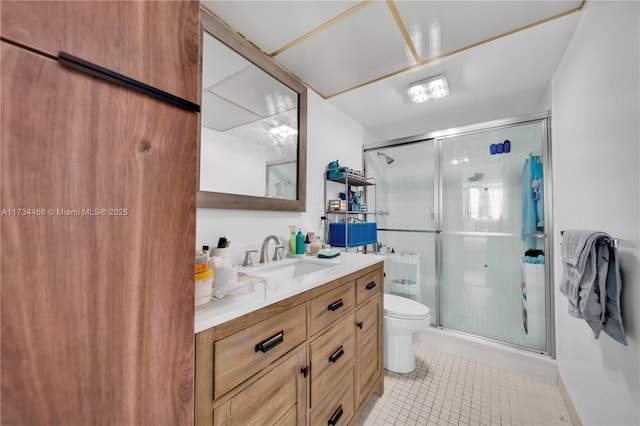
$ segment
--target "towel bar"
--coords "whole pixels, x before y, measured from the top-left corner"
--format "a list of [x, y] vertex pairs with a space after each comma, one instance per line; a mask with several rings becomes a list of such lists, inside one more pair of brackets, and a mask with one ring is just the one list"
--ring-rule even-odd
[[[613, 243], [613, 247], [618, 247], [620, 239], [618, 238], [612, 238]], [[564, 230], [563, 230], [561, 231], [560, 232], [561, 237], [564, 233]]]

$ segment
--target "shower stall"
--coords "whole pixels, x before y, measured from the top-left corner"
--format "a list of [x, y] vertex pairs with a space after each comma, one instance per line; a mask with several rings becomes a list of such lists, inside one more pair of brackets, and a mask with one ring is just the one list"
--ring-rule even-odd
[[551, 266], [550, 220], [551, 202], [548, 115], [504, 120], [419, 137], [393, 141], [364, 147], [365, 174], [376, 179], [376, 190], [366, 197], [376, 197], [379, 251], [387, 253], [385, 291], [416, 299], [430, 308], [434, 326], [553, 356]]

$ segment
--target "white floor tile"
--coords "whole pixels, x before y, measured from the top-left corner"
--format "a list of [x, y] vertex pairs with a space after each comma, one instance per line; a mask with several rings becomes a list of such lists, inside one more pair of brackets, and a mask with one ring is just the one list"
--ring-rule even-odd
[[385, 371], [385, 394], [381, 397], [374, 395], [356, 422], [357, 426], [397, 425], [401, 426], [416, 425], [457, 425], [481, 426], [556, 425], [572, 426], [568, 412], [558, 389], [555, 385], [525, 374], [517, 374], [484, 365], [476, 361], [438, 351], [416, 344], [416, 369], [410, 374], [401, 374]]

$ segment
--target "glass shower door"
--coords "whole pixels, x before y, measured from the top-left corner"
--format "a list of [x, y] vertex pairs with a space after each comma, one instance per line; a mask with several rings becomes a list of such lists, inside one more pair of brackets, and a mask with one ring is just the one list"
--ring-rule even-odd
[[380, 251], [386, 256], [385, 265], [385, 292], [395, 294], [417, 300], [430, 308], [432, 318], [436, 318], [437, 309], [436, 286], [435, 242], [436, 230], [435, 226], [434, 189], [436, 157], [433, 140], [424, 140], [418, 142], [369, 150], [365, 151], [364, 156], [366, 175], [376, 181], [375, 194], [367, 193], [367, 201], [372, 200], [372, 195], [376, 197], [375, 204], [377, 211], [376, 218], [378, 230], [378, 240], [382, 245]]
[[443, 327], [473, 334], [539, 351], [546, 352], [546, 292], [544, 255], [543, 177], [538, 175], [534, 208], [541, 217], [533, 221], [525, 220], [527, 227], [523, 227], [523, 219], [530, 210], [532, 187], [531, 176], [532, 165], [542, 172], [541, 161], [546, 132], [543, 122], [535, 122], [520, 125], [443, 138], [438, 140], [440, 151], [441, 209], [441, 323]]

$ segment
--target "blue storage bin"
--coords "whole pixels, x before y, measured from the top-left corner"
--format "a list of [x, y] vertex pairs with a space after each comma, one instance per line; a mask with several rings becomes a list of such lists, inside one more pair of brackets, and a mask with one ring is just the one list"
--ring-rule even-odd
[[[377, 222], [362, 222], [360, 223], [348, 223], [348, 247], [352, 247], [376, 243], [377, 241]], [[346, 247], [345, 236], [345, 223], [330, 223], [330, 245], [337, 247]]]

